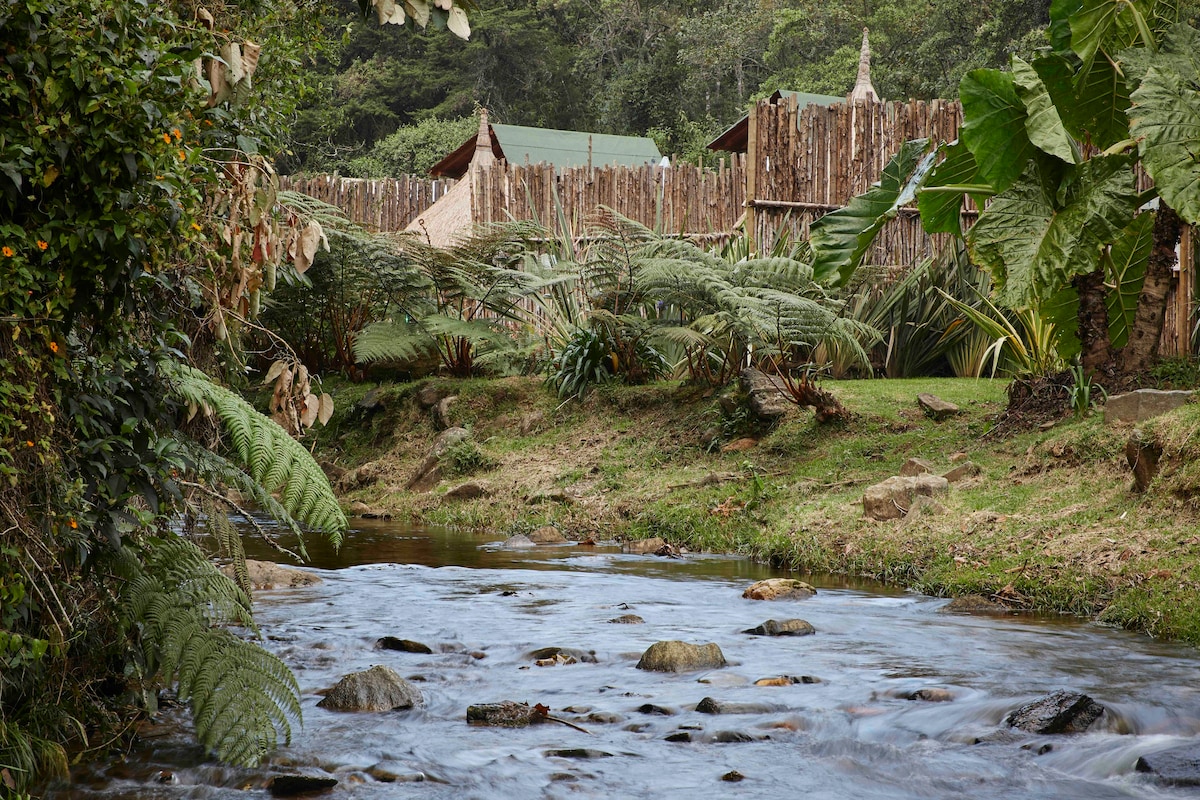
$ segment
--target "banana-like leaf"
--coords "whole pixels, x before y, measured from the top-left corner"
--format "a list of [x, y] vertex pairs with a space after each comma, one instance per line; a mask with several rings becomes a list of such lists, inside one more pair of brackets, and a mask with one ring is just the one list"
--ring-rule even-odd
[[1018, 183], [994, 199], [967, 236], [973, 261], [991, 272], [1002, 304], [1010, 308], [1030, 307], [1038, 299], [1054, 293], [1074, 275], [1092, 273], [1099, 265], [1102, 247], [1117, 239], [1132, 219], [1136, 206], [1133, 172], [1128, 157], [1095, 157], [1074, 168], [1059, 186], [1041, 180], [1037, 168], [1031, 168]]
[[813, 277], [817, 282], [845, 285], [885, 223], [897, 215], [898, 209], [912, 200], [917, 190], [933, 165], [936, 150], [931, 149], [929, 139], [918, 139], [906, 142], [885, 168], [880, 181], [865, 193], [851, 199], [845, 207], [822, 217], [811, 225], [810, 240], [813, 251]]
[[1129, 111], [1132, 133], [1138, 140], [1143, 163], [1163, 200], [1189, 224], [1200, 224], [1200, 93], [1195, 89], [1200, 83], [1200, 33], [1185, 24], [1171, 29], [1138, 88], [1132, 95], [1134, 105]]
[[1089, 69], [1100, 52], [1116, 53], [1140, 41], [1147, 46], [1152, 46], [1154, 39], [1150, 26], [1158, 0], [1084, 0], [1069, 18], [1071, 33], [1071, 47], [1080, 58], [1085, 69]]
[[1018, 96], [1012, 73], [980, 68], [967, 73], [960, 83], [960, 100], [962, 104], [964, 121], [959, 136], [976, 158], [981, 176], [998, 191], [1004, 191], [1020, 177], [1035, 150], [1026, 130], [1027, 110]]
[[1064, 52], [1070, 49], [1072, 33], [1070, 23], [1070, 17], [1082, 7], [1082, 0], [1052, 0], [1049, 11], [1050, 23], [1047, 31], [1053, 50], [1057, 52]]
[[1096, 58], [1090, 65], [1077, 71], [1073, 81], [1074, 98], [1057, 104], [1064, 115], [1064, 120], [1078, 139], [1090, 139], [1096, 147], [1106, 148], [1129, 137], [1129, 121], [1126, 115], [1130, 105], [1128, 73], [1119, 68], [1108, 58]]
[[931, 170], [917, 194], [917, 203], [924, 230], [929, 233], [947, 233], [962, 236], [961, 213], [964, 194], [969, 186], [975, 185], [979, 191], [972, 193], [979, 207], [983, 208], [984, 198], [991, 193], [982, 191], [984, 187], [979, 185], [978, 166], [972, 153], [960, 140], [956, 141], [942, 147], [945, 158]]
[[1078, 164], [1080, 157], [1077, 145], [1068, 132], [1047, 87], [1033, 66], [1017, 56], [1012, 56], [1012, 73], [1017, 95], [1025, 106], [1027, 114], [1025, 129], [1031, 143], [1044, 152], [1070, 164]]
[[1153, 244], [1154, 214], [1146, 212], [1136, 217], [1109, 251], [1106, 267], [1106, 278], [1113, 286], [1106, 298], [1108, 313], [1110, 343], [1115, 348], [1124, 347], [1128, 341], [1128, 336], [1134, 322], [1137, 304]]

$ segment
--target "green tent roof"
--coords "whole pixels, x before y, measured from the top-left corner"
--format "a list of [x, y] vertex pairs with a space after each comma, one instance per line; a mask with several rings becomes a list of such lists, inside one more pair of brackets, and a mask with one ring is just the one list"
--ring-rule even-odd
[[[610, 165], [637, 166], [648, 163], [657, 163], [662, 157], [655, 143], [649, 138], [569, 131], [500, 124], [489, 125], [493, 154], [498, 158], [506, 159], [509, 164], [549, 163], [560, 169], [588, 165], [590, 152], [590, 164], [598, 167]], [[430, 170], [431, 174], [458, 177], [465, 173], [475, 150], [476, 136], [472, 138], [444, 158]]]

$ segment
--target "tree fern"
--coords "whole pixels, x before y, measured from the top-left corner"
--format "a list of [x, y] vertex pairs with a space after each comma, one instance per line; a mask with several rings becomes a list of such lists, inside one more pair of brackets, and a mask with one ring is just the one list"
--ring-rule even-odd
[[178, 698], [190, 706], [197, 739], [220, 759], [237, 764], [254, 766], [281, 741], [290, 742], [293, 721], [301, 718], [298, 685], [288, 668], [276, 657], [255, 644], [236, 637], [224, 625], [234, 622], [252, 627], [249, 595], [216, 568], [195, 545], [180, 537], [152, 541], [139, 559], [127, 551], [124, 566], [137, 574], [126, 586], [121, 598], [123, 623], [139, 637], [147, 679], [175, 685]]
[[193, 407], [207, 409], [219, 419], [227, 430], [242, 467], [267, 493], [281, 492], [280, 504], [287, 515], [302, 523], [324, 532], [335, 545], [340, 544], [343, 532], [349, 527], [326, 476], [309, 453], [279, 425], [257, 411], [238, 395], [213, 383], [204, 373], [186, 366], [178, 366], [174, 386], [177, 393]]

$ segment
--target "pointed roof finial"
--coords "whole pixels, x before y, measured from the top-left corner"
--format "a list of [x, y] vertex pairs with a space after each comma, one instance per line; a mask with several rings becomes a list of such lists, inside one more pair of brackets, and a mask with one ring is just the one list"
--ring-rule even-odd
[[879, 102], [880, 98], [873, 87], [870, 76], [870, 51], [868, 37], [868, 29], [864, 27], [857, 78], [856, 83], [849, 97], [850, 102]]
[[478, 132], [476, 137], [475, 152], [471, 162], [471, 167], [479, 167], [488, 166], [495, 163], [495, 157], [493, 152], [488, 114], [486, 108], [479, 108], [480, 118]]

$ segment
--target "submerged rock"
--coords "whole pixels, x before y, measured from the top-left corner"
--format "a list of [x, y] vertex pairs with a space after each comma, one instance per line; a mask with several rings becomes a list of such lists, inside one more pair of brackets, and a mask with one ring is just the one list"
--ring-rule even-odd
[[696, 645], [677, 640], [656, 642], [642, 654], [636, 668], [649, 671], [666, 672], [683, 672], [724, 667], [727, 663], [718, 645], [714, 643]]
[[699, 713], [718, 715], [735, 714], [759, 714], [771, 711], [771, 707], [766, 704], [758, 703], [737, 703], [720, 701], [710, 697], [705, 697], [697, 705], [695, 710]]
[[806, 599], [816, 594], [816, 589], [805, 582], [793, 579], [775, 578], [755, 582], [743, 592], [742, 597], [747, 599], [758, 600]]
[[654, 553], [661, 548], [668, 544], [661, 537], [652, 537], [646, 539], [627, 542], [622, 545], [621, 549], [623, 553], [640, 554]]
[[524, 727], [545, 722], [549, 711], [545, 706], [530, 706], [525, 703], [518, 703], [511, 701], [472, 705], [467, 708], [466, 718], [468, 723], [474, 725], [501, 727]]
[[948, 702], [954, 700], [954, 694], [948, 689], [937, 687], [926, 687], [912, 691], [900, 691], [894, 695], [900, 699], [929, 702]]
[[559, 544], [566, 543], [568, 540], [556, 527], [547, 525], [537, 529], [529, 534], [529, 539], [536, 544]]
[[419, 690], [387, 666], [377, 665], [367, 670], [346, 675], [335, 685], [317, 705], [323, 708], [336, 711], [355, 711], [376, 712], [406, 709], [423, 703], [423, 698]]
[[1152, 774], [1159, 782], [1170, 786], [1185, 787], [1200, 787], [1200, 745], [1192, 744], [1141, 756], [1136, 763], [1135, 769], [1139, 772]]
[[552, 646], [537, 649], [525, 654], [526, 658], [532, 660], [554, 659], [558, 657], [570, 658], [583, 663], [596, 663], [597, 661], [594, 651], [586, 651], [574, 648]]
[[607, 621], [610, 623], [621, 624], [644, 624], [645, 620], [640, 616], [633, 614], [625, 614]]
[[272, 796], [279, 797], [293, 797], [328, 792], [338, 785], [338, 781], [332, 777], [300, 775], [276, 775], [270, 782], [269, 791]]
[[592, 759], [612, 757], [612, 754], [604, 751], [587, 748], [569, 748], [565, 749], [555, 749], [544, 751], [545, 757], [553, 757], [573, 759]]
[[744, 630], [743, 633], [761, 636], [803, 636], [815, 633], [815, 628], [805, 620], [799, 619], [790, 619], [779, 621], [770, 619], [755, 627]]
[[507, 549], [526, 549], [536, 547], [536, 545], [529, 537], [522, 534], [516, 534], [505, 541], [502, 546]]
[[1020, 707], [1006, 717], [1005, 722], [1010, 726], [1030, 733], [1041, 734], [1079, 733], [1087, 730], [1104, 712], [1104, 707], [1085, 694], [1063, 690], [1057, 690], [1051, 694]]
[[374, 648], [420, 654], [432, 654], [432, 649], [425, 644], [411, 640], [403, 639], [391, 636], [384, 636], [377, 640]]
[[753, 682], [755, 686], [788, 686], [798, 684], [814, 684], [822, 682], [819, 678], [812, 676], [792, 676], [785, 675], [759, 679]]
[[[252, 590], [266, 590], [301, 587], [315, 585], [322, 583], [321, 578], [310, 572], [283, 566], [269, 562], [247, 560], [246, 565]], [[233, 578], [233, 571], [232, 566], [222, 567], [222, 572], [228, 576]]]

